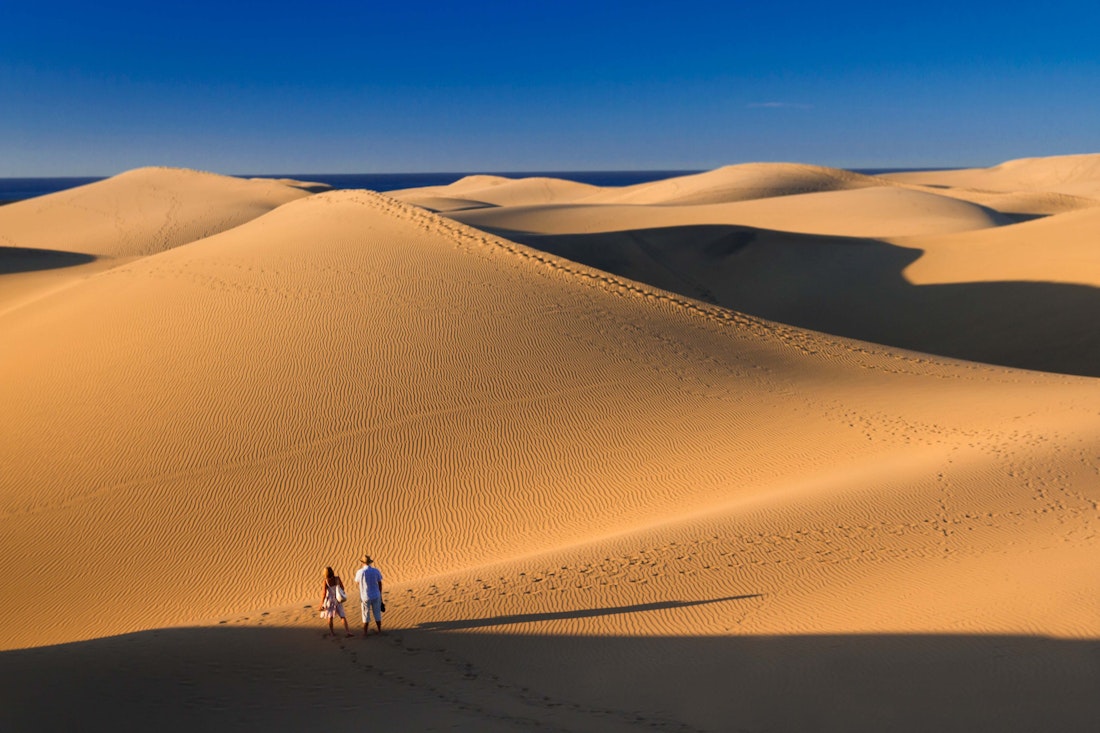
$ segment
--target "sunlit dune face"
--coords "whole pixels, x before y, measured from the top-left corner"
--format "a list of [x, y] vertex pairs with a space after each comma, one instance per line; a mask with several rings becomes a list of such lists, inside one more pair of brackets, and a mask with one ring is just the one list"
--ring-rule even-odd
[[[853, 686], [870, 691], [853, 719], [940, 722], [910, 690], [932, 690], [963, 718], [1021, 731], [1045, 715], [1066, 730], [1091, 717], [1092, 649], [1100, 624], [1085, 578], [1095, 569], [1098, 447], [1093, 236], [1097, 210], [1044, 183], [991, 193], [964, 186], [997, 171], [928, 179], [865, 176], [811, 166], [757, 164], [617, 190], [568, 181], [477, 177], [431, 191], [313, 193], [301, 182], [255, 182], [169, 169], [143, 169], [45, 200], [0, 208], [0, 232], [12, 242], [0, 260], [0, 544], [4, 558], [0, 613], [0, 674], [37, 706], [46, 690], [111, 681], [88, 719], [112, 720], [112, 708], [184, 710], [176, 720], [208, 725], [212, 709], [278, 729], [370, 688], [380, 690], [379, 719], [506, 728], [544, 720], [566, 730], [630, 727], [721, 729], [740, 711], [755, 728], [807, 729]], [[368, 546], [385, 572], [385, 635], [325, 638], [314, 579], [344, 569], [349, 633], [363, 634], [353, 576]], [[28, 617], [29, 605], [59, 583], [80, 612]], [[1020, 215], [1023, 201], [1067, 204], [1058, 213]], [[252, 687], [282, 692], [253, 707]], [[1016, 701], [1026, 679], [1037, 697]]]

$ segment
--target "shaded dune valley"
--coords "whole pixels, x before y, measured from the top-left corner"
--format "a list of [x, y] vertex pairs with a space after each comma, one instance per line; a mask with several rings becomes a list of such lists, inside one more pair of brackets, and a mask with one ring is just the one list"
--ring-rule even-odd
[[[0, 730], [223, 729], [288, 730], [371, 721], [401, 730], [734, 731], [1094, 731], [1100, 718], [1100, 554], [1100, 396], [1096, 337], [1100, 171], [1095, 155], [1010, 162], [992, 169], [869, 176], [823, 167], [758, 163], [618, 189], [543, 178], [468, 177], [449, 186], [380, 193], [157, 167], [0, 208]], [[351, 630], [361, 630], [353, 573], [368, 551], [385, 575], [386, 635], [331, 639], [318, 613], [322, 568], [332, 565], [348, 587]]]

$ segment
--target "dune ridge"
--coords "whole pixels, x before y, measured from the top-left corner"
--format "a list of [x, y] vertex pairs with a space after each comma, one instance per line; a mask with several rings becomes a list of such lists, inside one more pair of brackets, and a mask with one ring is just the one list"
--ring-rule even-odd
[[95, 274], [136, 258], [174, 248], [244, 223], [283, 204], [329, 187], [325, 185], [289, 180], [243, 179], [187, 169], [153, 167], [137, 169], [91, 184], [4, 206], [0, 211], [0, 312], [69, 286]]
[[988, 281], [1029, 281], [1079, 284], [1100, 288], [1100, 254], [1095, 245], [1100, 233], [1100, 209], [1086, 209], [1019, 224], [1002, 230], [912, 237], [896, 240], [909, 246], [919, 247], [923, 252], [922, 256], [905, 270], [905, 277], [918, 284]]
[[414, 203], [432, 199], [438, 201], [456, 200], [501, 206], [547, 204], [576, 200], [599, 190], [598, 186], [565, 180], [545, 177], [534, 177], [519, 179], [510, 179], [502, 176], [474, 175], [465, 177], [449, 185], [400, 190], [387, 192], [390, 197]]
[[884, 175], [883, 179], [900, 182], [997, 192], [1028, 191], [1041, 191], [1095, 199], [1100, 198], [1100, 154], [1082, 154], [1010, 160], [990, 168], [896, 173]]
[[571, 234], [620, 231], [680, 226], [730, 225], [791, 232], [839, 236], [881, 237], [944, 233], [1006, 225], [1011, 221], [997, 211], [949, 197], [898, 188], [881, 187], [786, 195], [779, 197], [713, 204], [654, 205], [620, 204], [595, 205], [586, 203], [480, 208], [446, 211], [450, 218], [484, 229], [503, 233]]
[[726, 204], [807, 194], [858, 190], [872, 188], [906, 190], [965, 201], [1012, 216], [1044, 216], [1100, 205], [1096, 155], [1015, 160], [987, 169], [921, 171], [868, 175], [841, 169], [794, 163], [751, 163], [731, 165], [709, 171], [623, 187], [599, 187], [558, 179], [541, 178], [511, 179], [500, 176], [472, 175], [446, 186], [425, 187], [386, 192], [391, 196], [438, 212], [492, 206], [532, 206], [557, 204], [675, 206]]
[[392, 197], [419, 205], [423, 197], [472, 199], [500, 206], [524, 206], [561, 203], [608, 204], [686, 205], [715, 204], [808, 193], [903, 185], [845, 170], [791, 163], [752, 163], [728, 166], [705, 172], [621, 187], [599, 187], [560, 179], [540, 178], [510, 179], [499, 176], [480, 175], [468, 176], [446, 186], [425, 187], [387, 192]]
[[593, 194], [584, 200], [589, 203], [654, 204], [672, 204], [677, 205], [723, 203], [792, 195], [892, 185], [880, 179], [846, 170], [794, 163], [749, 163], [722, 167], [711, 171], [615, 189], [609, 189]]
[[[532, 246], [662, 288], [769, 319], [829, 333], [941, 355], [1022, 368], [1096, 376], [1100, 344], [1090, 324], [1100, 315], [1091, 245], [1097, 201], [1036, 188], [995, 193], [904, 182], [908, 173], [880, 178], [880, 185], [703, 205], [661, 203], [637, 205], [583, 203], [488, 207], [444, 211], [449, 217]], [[1004, 168], [1049, 172], [1053, 180], [1082, 180], [1090, 174], [1087, 161], [1031, 160]], [[799, 171], [797, 167], [749, 166], [760, 179]], [[708, 173], [675, 180], [676, 186], [704, 186]], [[736, 166], [715, 172], [727, 176]]]
[[5, 206], [0, 212], [0, 240], [5, 246], [56, 249], [101, 256], [127, 257], [153, 254], [234, 227], [282, 204], [305, 196], [322, 184], [305, 184], [288, 180], [242, 179], [194, 170], [150, 167], [132, 170], [105, 180]]

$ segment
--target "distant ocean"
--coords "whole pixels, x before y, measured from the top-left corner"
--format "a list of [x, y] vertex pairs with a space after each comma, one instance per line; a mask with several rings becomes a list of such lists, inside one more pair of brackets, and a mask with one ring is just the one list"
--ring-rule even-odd
[[[386, 191], [427, 186], [448, 185], [466, 176], [483, 173], [451, 172], [433, 173], [330, 174], [236, 174], [242, 177], [287, 178], [328, 184], [335, 189], [367, 189], [377, 191]], [[657, 170], [653, 171], [562, 171], [540, 172], [489, 172], [484, 174], [517, 178], [537, 176], [560, 178], [601, 186], [625, 186], [700, 172], [696, 170]], [[52, 178], [0, 178], [0, 202], [11, 202], [56, 192], [101, 180], [105, 177], [56, 177]]]
[[[461, 172], [435, 173], [328, 174], [241, 174], [242, 177], [287, 178], [328, 184], [335, 189], [365, 189], [384, 191], [426, 186], [447, 185], [473, 173]], [[486, 174], [517, 178], [537, 176], [559, 178], [600, 186], [626, 186], [701, 172], [697, 170], [650, 170], [646, 171], [557, 171], [535, 172], [490, 172]], [[40, 178], [0, 178], [0, 203], [12, 202], [56, 192], [102, 180], [104, 177], [46, 177]], [[875, 169], [852, 169], [856, 172], [871, 175], [893, 172], [931, 169], [899, 168], [879, 168]]]

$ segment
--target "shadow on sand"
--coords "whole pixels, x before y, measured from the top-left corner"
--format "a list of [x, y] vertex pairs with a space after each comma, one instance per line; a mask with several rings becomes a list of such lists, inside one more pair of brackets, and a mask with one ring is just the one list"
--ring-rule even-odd
[[300, 730], [370, 721], [391, 730], [422, 730], [432, 727], [476, 731], [509, 731], [534, 727], [575, 731], [648, 730], [914, 732], [996, 731], [1000, 733], [1095, 731], [1100, 715], [1100, 642], [999, 635], [833, 635], [762, 637], [680, 637], [672, 635], [631, 637], [493, 634], [395, 628], [382, 638], [325, 640], [317, 629], [265, 627], [186, 628], [144, 632], [80, 643], [0, 653], [0, 729], [12, 731], [129, 730]]
[[542, 235], [506, 230], [491, 231], [499, 236], [640, 282], [756, 316], [822, 332], [931, 354], [1012, 367], [1087, 376], [1100, 376], [1100, 332], [1093, 324], [1100, 322], [1100, 289], [1079, 285], [1031, 282], [991, 282], [917, 286], [904, 279], [903, 270], [921, 256], [922, 252], [870, 239], [794, 234], [736, 226], [707, 226], [676, 227], [575, 235]]
[[62, 268], [85, 264], [95, 261], [95, 257], [91, 255], [64, 251], [0, 246], [0, 275]]
[[438, 631], [457, 630], [542, 621], [578, 619], [659, 610], [679, 609], [702, 605], [758, 598], [760, 593], [715, 599], [692, 601], [667, 601], [616, 607], [587, 609], [546, 613], [524, 614], [455, 621], [422, 623], [417, 628]]

